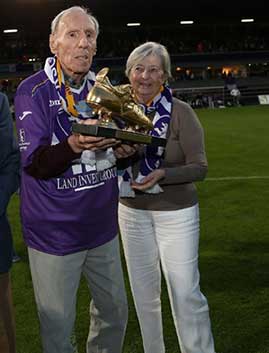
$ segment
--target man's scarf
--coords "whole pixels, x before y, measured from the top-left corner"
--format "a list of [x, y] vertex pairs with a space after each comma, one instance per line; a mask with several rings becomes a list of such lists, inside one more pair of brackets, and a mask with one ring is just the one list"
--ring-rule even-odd
[[[95, 83], [95, 75], [93, 72], [89, 71], [85, 77], [80, 89], [73, 89], [65, 78], [59, 62], [56, 57], [50, 57], [46, 59], [44, 70], [50, 81], [54, 86], [61, 102], [61, 108], [67, 115], [70, 124], [75, 121], [77, 122], [91, 118], [96, 119], [93, 115], [91, 109], [87, 106], [86, 102], [82, 102], [76, 103], [74, 97], [74, 93], [80, 94], [84, 89], [86, 95]], [[92, 166], [96, 165], [97, 170], [107, 169], [115, 164], [115, 157], [112, 148], [110, 148], [105, 151], [97, 151], [95, 152], [87, 150], [83, 151], [81, 157], [81, 163], [88, 164]], [[54, 141], [58, 142], [58, 139], [54, 136]], [[66, 133], [66, 137], [70, 134]]]
[[[141, 105], [146, 115], [148, 115], [155, 111], [153, 122], [154, 127], [150, 134], [150, 135], [162, 138], [166, 138], [171, 117], [172, 105], [172, 94], [171, 89], [166, 86], [164, 86], [161, 91], [153, 100], [149, 105]], [[164, 147], [156, 147], [149, 145], [144, 148], [142, 160], [140, 160], [139, 173], [136, 179], [136, 182], [141, 182], [148, 174], [161, 166], [162, 158], [164, 151]], [[135, 193], [131, 187], [130, 184], [132, 180], [132, 166], [130, 166], [119, 174], [121, 175], [119, 184], [120, 188], [120, 197], [135, 197]], [[147, 193], [158, 193], [163, 191], [159, 185], [155, 184], [154, 186], [146, 190]]]

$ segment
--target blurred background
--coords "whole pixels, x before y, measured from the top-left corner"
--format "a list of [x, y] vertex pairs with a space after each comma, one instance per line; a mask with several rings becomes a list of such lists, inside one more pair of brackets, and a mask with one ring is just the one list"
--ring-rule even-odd
[[[89, 0], [1, 0], [0, 40], [0, 88], [7, 93], [12, 106], [14, 93], [19, 82], [26, 77], [42, 68], [46, 57], [51, 55], [48, 45], [51, 21], [59, 11], [73, 5], [82, 5], [88, 7], [100, 22], [100, 34], [98, 40], [98, 50], [92, 67], [96, 71], [105, 66], [110, 67], [110, 78], [113, 84], [125, 83], [124, 68], [127, 56], [138, 44], [148, 40], [158, 41], [165, 45], [171, 54], [173, 79], [171, 83], [175, 95], [191, 104], [194, 108], [205, 107], [217, 107], [268, 103], [269, 85], [268, 81], [269, 69], [269, 24], [265, 1], [260, 0], [253, 2], [227, 0], [223, 3], [210, 0], [197, 1], [193, 0], [183, 1], [161, 1]], [[231, 94], [232, 86], [228, 89], [228, 84], [234, 84], [237, 90]]]

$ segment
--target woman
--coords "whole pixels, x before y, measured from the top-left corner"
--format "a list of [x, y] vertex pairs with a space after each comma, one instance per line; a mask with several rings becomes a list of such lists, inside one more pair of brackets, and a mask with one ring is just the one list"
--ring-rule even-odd
[[133, 50], [127, 61], [126, 74], [130, 81], [135, 99], [144, 109], [146, 115], [153, 116], [154, 135], [167, 139], [166, 148], [146, 147], [137, 159], [133, 158], [129, 165], [122, 173], [120, 188], [121, 196], [119, 210], [119, 220], [125, 256], [134, 300], [143, 338], [144, 352], [149, 353], [165, 353], [161, 313], [161, 266], [166, 282], [180, 347], [182, 353], [215, 353], [207, 301], [200, 291], [198, 263], [199, 228], [199, 213], [197, 193], [193, 182], [204, 180], [207, 172], [207, 164], [202, 127], [195, 113], [189, 105], [173, 97], [169, 88], [166, 84], [167, 80], [171, 75], [169, 54], [164, 46], [154, 42], [146, 42]]

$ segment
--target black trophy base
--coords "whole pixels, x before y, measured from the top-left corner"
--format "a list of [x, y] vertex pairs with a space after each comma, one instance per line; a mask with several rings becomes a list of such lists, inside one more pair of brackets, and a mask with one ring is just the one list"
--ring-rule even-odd
[[123, 142], [131, 143], [142, 144], [152, 145], [156, 147], [166, 147], [166, 139], [141, 133], [134, 132], [118, 129], [106, 127], [99, 125], [87, 125], [83, 124], [73, 123], [72, 126], [72, 133], [78, 133], [84, 135], [100, 137], [113, 138], [120, 140]]

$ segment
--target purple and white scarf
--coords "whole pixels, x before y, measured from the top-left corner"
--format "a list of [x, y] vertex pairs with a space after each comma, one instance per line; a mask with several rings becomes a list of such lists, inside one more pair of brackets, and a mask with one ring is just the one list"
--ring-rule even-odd
[[[44, 70], [48, 78], [55, 87], [61, 102], [61, 109], [68, 114], [68, 119], [70, 123], [93, 118], [92, 110], [87, 105], [85, 101], [75, 102], [74, 98], [74, 94], [80, 95], [85, 89], [85, 95], [87, 94], [94, 84], [95, 80], [95, 74], [91, 71], [85, 76], [82, 85], [78, 88], [72, 88], [65, 80], [65, 78], [59, 62], [56, 57], [50, 57], [46, 59]], [[80, 163], [87, 164], [95, 166], [97, 170], [103, 170], [109, 168], [115, 164], [116, 159], [112, 148], [110, 148], [105, 151], [94, 151], [86, 150], [82, 152]], [[53, 137], [53, 144], [60, 142], [55, 135]], [[66, 136], [68, 136], [70, 132], [66, 131]]]
[[[149, 106], [141, 105], [146, 115], [154, 111], [156, 112], [153, 119], [153, 123], [154, 127], [150, 134], [157, 137], [166, 138], [171, 117], [172, 105], [172, 92], [170, 88], [165, 85], [162, 90], [153, 100]], [[164, 150], [164, 147], [156, 147], [149, 145], [144, 147], [144, 151], [143, 158], [140, 160], [139, 173], [135, 181], [139, 183], [151, 172], [160, 167]], [[135, 197], [135, 193], [130, 184], [133, 178], [132, 171], [132, 166], [119, 173], [119, 179], [120, 197]], [[159, 184], [155, 184], [154, 186], [146, 190], [147, 193], [159, 193], [163, 191]]]

